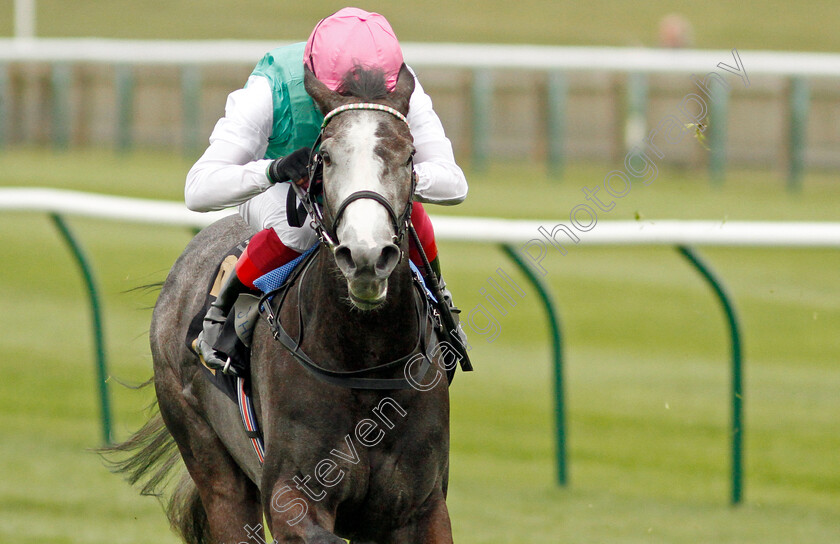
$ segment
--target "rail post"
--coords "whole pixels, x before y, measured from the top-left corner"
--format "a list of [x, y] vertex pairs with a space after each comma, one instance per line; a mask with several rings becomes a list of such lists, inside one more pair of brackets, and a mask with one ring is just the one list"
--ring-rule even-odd
[[65, 150], [69, 145], [71, 130], [71, 101], [70, 97], [72, 78], [72, 71], [69, 64], [61, 62], [52, 65], [51, 83], [52, 99], [53, 103], [52, 112], [52, 135], [53, 145], [56, 149]]
[[727, 159], [726, 149], [728, 134], [728, 127], [729, 91], [721, 85], [714, 85], [711, 89], [711, 98], [709, 108], [709, 121], [707, 129], [710, 134], [710, 148], [709, 171], [710, 179], [713, 185], [722, 185], [725, 179], [725, 175]]
[[730, 498], [732, 506], [742, 502], [743, 484], [743, 358], [740, 327], [732, 299], [721, 281], [712, 270], [710, 266], [694, 249], [687, 246], [677, 246], [679, 253], [688, 260], [701, 275], [714, 292], [721, 305], [727, 320], [731, 343], [731, 493]]
[[106, 445], [113, 442], [111, 408], [107, 381], [108, 377], [106, 356], [104, 342], [103, 324], [99, 294], [90, 264], [80, 245], [61, 215], [53, 213], [50, 217], [69, 246], [82, 274], [88, 294], [93, 322], [94, 336], [94, 347], [96, 354], [97, 389], [99, 393], [103, 440]]
[[789, 161], [787, 188], [791, 193], [801, 189], [801, 180], [806, 164], [807, 123], [809, 111], [810, 92], [808, 80], [801, 77], [795, 77], [790, 80], [789, 117], [790, 121], [788, 149]]
[[7, 145], [9, 140], [10, 127], [9, 117], [11, 110], [9, 103], [11, 95], [9, 86], [8, 65], [4, 62], [0, 62], [0, 151]]
[[525, 275], [537, 291], [547, 315], [552, 344], [553, 380], [553, 385], [555, 397], [554, 413], [555, 419], [555, 434], [556, 454], [555, 462], [557, 483], [561, 486], [566, 486], [568, 481], [567, 460], [567, 436], [563, 371], [563, 352], [560, 320], [548, 286], [542, 280], [524, 261], [516, 249], [511, 244], [502, 244], [501, 248]]
[[547, 77], [547, 155], [549, 175], [558, 179], [562, 178], [565, 164], [566, 107], [568, 94], [568, 81], [565, 73], [558, 71], [551, 71]]
[[182, 104], [183, 112], [183, 136], [184, 140], [183, 149], [185, 155], [191, 156], [199, 150], [200, 109], [202, 77], [200, 68], [196, 65], [185, 65], [181, 71]]
[[632, 72], [627, 75], [627, 113], [625, 123], [625, 149], [629, 151], [635, 147], [642, 147], [647, 133], [647, 117], [649, 86], [647, 73]]
[[492, 124], [492, 111], [493, 77], [490, 71], [483, 69], [478, 69], [473, 72], [472, 93], [472, 162], [473, 168], [479, 171], [485, 171], [489, 154], [490, 135]]
[[134, 72], [132, 66], [128, 64], [120, 64], [115, 66], [114, 79], [116, 102], [116, 146], [118, 151], [123, 152], [130, 150], [133, 145], [133, 125], [134, 117], [133, 113], [134, 99], [134, 83], [135, 85]]

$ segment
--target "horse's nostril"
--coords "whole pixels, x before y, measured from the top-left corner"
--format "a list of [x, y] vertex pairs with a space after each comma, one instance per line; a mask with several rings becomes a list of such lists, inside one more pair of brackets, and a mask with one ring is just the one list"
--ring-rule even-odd
[[381, 252], [376, 264], [376, 268], [378, 272], [382, 272], [388, 274], [395, 268], [399, 261], [401, 256], [399, 248], [395, 245], [391, 244], [384, 247]]
[[336, 263], [342, 272], [346, 275], [372, 274], [380, 278], [388, 277], [399, 262], [401, 255], [400, 249], [395, 244], [389, 244], [382, 246], [362, 246], [349, 243], [339, 245], [336, 249], [334, 255]]
[[335, 251], [335, 259], [340, 269], [346, 273], [350, 272], [356, 268], [355, 262], [354, 262], [350, 248], [344, 245], [339, 245]]

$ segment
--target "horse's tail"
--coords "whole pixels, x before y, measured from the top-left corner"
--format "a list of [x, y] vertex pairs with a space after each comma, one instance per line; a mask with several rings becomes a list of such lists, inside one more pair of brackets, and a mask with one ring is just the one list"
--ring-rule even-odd
[[[156, 496], [163, 503], [172, 529], [188, 544], [209, 544], [211, 539], [207, 517], [195, 485], [182, 463], [176, 443], [166, 427], [159, 412], [156, 412], [143, 427], [122, 443], [97, 449], [111, 472], [124, 475], [130, 484], [140, 486], [140, 494]], [[180, 473], [180, 478], [169, 493], [166, 492], [176, 473]]]
[[212, 541], [206, 512], [201, 502], [196, 485], [188, 473], [184, 472], [167, 506], [167, 515], [171, 526], [183, 539], [188, 544], [208, 544]]

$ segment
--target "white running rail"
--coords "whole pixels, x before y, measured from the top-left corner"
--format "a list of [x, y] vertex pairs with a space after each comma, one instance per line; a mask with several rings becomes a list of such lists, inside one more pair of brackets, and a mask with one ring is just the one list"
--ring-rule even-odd
[[[684, 245], [774, 247], [840, 247], [840, 222], [790, 222], [648, 220], [642, 221], [601, 221], [588, 232], [578, 233], [581, 245]], [[179, 202], [131, 198], [63, 190], [40, 188], [0, 188], [0, 210], [39, 212], [93, 217], [109, 220], [201, 228], [227, 215], [235, 213], [234, 209], [207, 213], [192, 212]], [[433, 216], [436, 235], [439, 240], [516, 244], [542, 238], [538, 230], [541, 226], [549, 231], [558, 222], [554, 220], [517, 220], [489, 218]]]
[[[659, 73], [695, 73], [702, 75], [711, 70], [722, 61], [734, 65], [732, 52], [723, 50], [666, 49], [633, 47], [554, 46], [499, 44], [402, 43], [406, 63], [416, 67], [597, 71]], [[251, 66], [270, 49], [292, 42], [216, 40], [195, 41], [157, 40], [126, 40], [95, 38], [46, 38], [24, 39], [0, 38], [0, 62], [80, 62], [114, 64], [177, 65], [230, 64]], [[740, 57], [749, 74], [789, 76], [840, 77], [840, 54], [828, 53], [739, 50]]]

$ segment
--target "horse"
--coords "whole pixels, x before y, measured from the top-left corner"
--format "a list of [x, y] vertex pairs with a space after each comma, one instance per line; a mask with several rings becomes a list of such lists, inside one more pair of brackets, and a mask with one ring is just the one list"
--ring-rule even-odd
[[413, 386], [375, 389], [331, 384], [302, 364], [299, 357], [276, 341], [269, 321], [261, 319], [254, 329], [251, 347], [250, 382], [254, 408], [265, 440], [264, 463], [256, 456], [235, 404], [207, 380], [206, 372], [184, 341], [190, 321], [198, 312], [224, 253], [254, 233], [237, 215], [222, 219], [195, 235], [171, 269], [154, 308], [150, 337], [158, 413], [126, 442], [107, 449], [108, 454], [122, 454], [112, 469], [144, 484], [143, 492], [159, 494], [182, 460], [186, 470], [168, 500], [167, 514], [173, 528], [187, 544], [264, 542], [263, 520], [276, 542], [314, 543], [452, 543], [451, 524], [446, 502], [449, 467], [449, 388], [438, 359], [424, 366], [412, 359], [401, 368], [383, 362], [412, 352], [430, 329], [431, 319], [422, 311], [408, 262], [408, 238], [404, 235], [413, 194], [413, 141], [405, 118], [414, 86], [413, 74], [403, 65], [393, 92], [387, 90], [382, 72], [358, 67], [345, 78], [345, 93], [333, 92], [306, 70], [304, 86], [324, 115], [319, 155], [323, 164], [323, 223], [319, 232], [322, 242], [273, 317], [291, 337], [301, 338], [298, 349], [326, 375], [360, 376], [370, 370], [385, 384], [409, 381]]

